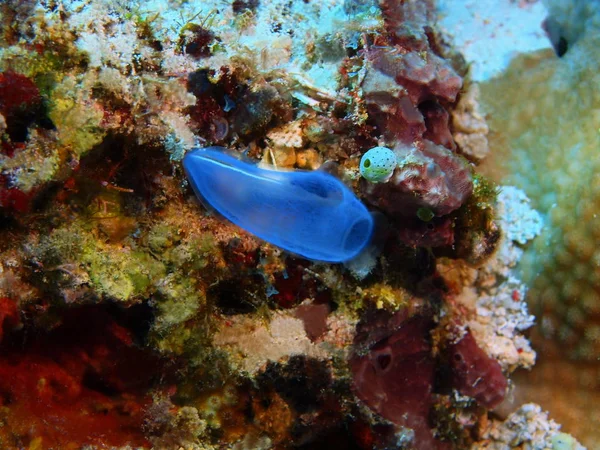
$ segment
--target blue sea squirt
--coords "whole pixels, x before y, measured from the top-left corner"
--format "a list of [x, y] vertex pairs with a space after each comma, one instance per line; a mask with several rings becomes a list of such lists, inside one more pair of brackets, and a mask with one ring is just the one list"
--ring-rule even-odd
[[225, 148], [216, 147], [194, 149], [185, 156], [183, 165], [189, 180], [196, 194], [207, 207], [216, 211], [230, 221], [258, 237], [283, 249], [309, 259], [334, 263], [347, 261], [355, 257], [367, 246], [373, 233], [374, 223], [370, 213], [349, 188], [329, 173], [322, 171], [280, 171], [264, 169], [238, 158]]

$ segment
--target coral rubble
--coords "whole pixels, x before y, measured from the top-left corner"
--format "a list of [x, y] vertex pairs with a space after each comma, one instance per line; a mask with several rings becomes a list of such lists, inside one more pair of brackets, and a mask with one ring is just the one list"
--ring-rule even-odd
[[[578, 444], [534, 404], [507, 414], [515, 369], [530, 369], [537, 357], [525, 334], [535, 321], [523, 300], [528, 288], [513, 269], [529, 241], [541, 232], [542, 219], [521, 190], [495, 185], [477, 172], [479, 163], [488, 159], [493, 136], [478, 101], [486, 91], [469, 82], [466, 66], [436, 31], [436, 11], [431, 0], [224, 1], [6, 0], [0, 4], [0, 445], [5, 448], [309, 449], [427, 449], [500, 448], [507, 443], [526, 446]], [[227, 147], [249, 170], [321, 170], [319, 177], [341, 184], [373, 225], [373, 235], [360, 255], [342, 265], [306, 260], [262, 240], [198, 204], [181, 162], [198, 147]], [[299, 228], [287, 227], [287, 249], [299, 248], [318, 229], [308, 205], [293, 218], [284, 214], [289, 196], [308, 190], [322, 201], [324, 219], [337, 197], [314, 186], [299, 186], [290, 172], [274, 211], [283, 213], [279, 227], [306, 217]], [[241, 205], [250, 205], [251, 176], [245, 185], [210, 172], [236, 194]], [[363, 170], [368, 149], [385, 149], [384, 175]], [[275, 215], [246, 207], [239, 210], [258, 230], [272, 224]], [[356, 211], [338, 204], [348, 221], [356, 220]]]

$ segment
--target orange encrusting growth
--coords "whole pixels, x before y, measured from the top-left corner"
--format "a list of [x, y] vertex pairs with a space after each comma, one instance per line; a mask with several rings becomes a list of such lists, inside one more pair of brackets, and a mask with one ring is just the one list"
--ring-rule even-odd
[[38, 448], [78, 449], [85, 445], [94, 445], [100, 448], [129, 445], [149, 447], [142, 431], [145, 409], [151, 401], [148, 391], [152, 384], [152, 374], [156, 374], [158, 359], [134, 347], [130, 331], [116, 323], [103, 308], [89, 307], [67, 312], [63, 322], [59, 327], [45, 334], [28, 335], [25, 331], [5, 336], [0, 353], [0, 417], [4, 424], [0, 429], [0, 447], [5, 448], [21, 448], [34, 445]]

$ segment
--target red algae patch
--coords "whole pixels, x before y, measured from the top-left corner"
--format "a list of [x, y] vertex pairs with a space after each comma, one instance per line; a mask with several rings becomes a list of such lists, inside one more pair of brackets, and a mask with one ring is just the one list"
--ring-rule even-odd
[[327, 317], [331, 311], [329, 304], [301, 304], [296, 310], [295, 316], [303, 321], [305, 330], [311, 341], [315, 341], [326, 333], [328, 328], [327, 321]]
[[372, 325], [369, 333], [369, 325], [363, 325], [364, 331], [358, 335], [358, 345], [362, 339], [367, 342], [377, 341], [366, 349], [366, 354], [359, 350], [350, 360], [355, 394], [372, 409], [386, 419], [398, 425], [414, 430], [414, 446], [418, 449], [442, 449], [447, 448], [446, 444], [435, 439], [429, 417], [433, 402], [432, 394], [435, 374], [435, 361], [433, 357], [429, 334], [434, 324], [430, 318], [418, 316], [406, 320], [404, 313], [398, 313], [385, 323], [381, 316]]
[[1, 343], [5, 332], [7, 332], [16, 327], [20, 324], [19, 314], [17, 308], [17, 306], [15, 302], [9, 298], [5, 297], [0, 297], [0, 341]]
[[0, 73], [0, 110], [5, 114], [9, 115], [14, 112], [29, 105], [37, 103], [41, 101], [39, 90], [33, 82], [23, 75], [11, 72]]
[[479, 403], [490, 409], [494, 408], [502, 402], [506, 394], [508, 383], [497, 360], [490, 357], [478, 346], [472, 334], [468, 331], [461, 340], [451, 346], [449, 350], [453, 384], [462, 394], [475, 398]]
[[61, 324], [50, 332], [43, 332], [26, 328], [5, 337], [0, 350], [0, 415], [4, 426], [0, 428], [0, 448], [22, 448], [35, 444], [37, 448], [75, 449], [87, 445], [93, 445], [100, 449], [128, 445], [150, 447], [141, 430], [146, 407], [152, 402], [148, 392], [160, 360], [134, 346], [132, 332], [117, 323], [107, 312], [106, 308], [86, 307], [66, 312]]

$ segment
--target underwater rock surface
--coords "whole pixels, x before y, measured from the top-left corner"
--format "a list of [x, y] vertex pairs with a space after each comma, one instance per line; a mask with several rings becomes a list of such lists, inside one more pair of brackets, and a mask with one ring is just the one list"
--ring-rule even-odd
[[[534, 398], [520, 401], [519, 369], [532, 369], [538, 355], [527, 334], [538, 320], [526, 300], [529, 288], [516, 268], [521, 256], [545, 246], [536, 235], [554, 234], [562, 221], [548, 219], [546, 198], [522, 185], [524, 191], [483, 175], [485, 165], [496, 165], [499, 114], [487, 115], [491, 85], [474, 84], [473, 54], [439, 30], [447, 28], [432, 0], [223, 1], [219, 0], [77, 1], [5, 0], [0, 7], [0, 448], [13, 449], [351, 449], [430, 449], [579, 448], [577, 428], [561, 428]], [[562, 61], [588, 46], [583, 27], [564, 34], [568, 22], [557, 16], [546, 48], [557, 58], [552, 45], [562, 48]], [[509, 22], [540, 8], [539, 2], [497, 2]], [[386, 148], [381, 172], [361, 171], [361, 159], [372, 148]], [[570, 343], [594, 350], [593, 327], [586, 327]], [[595, 314], [566, 316], [558, 305], [551, 316], [576, 326]], [[581, 262], [595, 246], [572, 245]], [[550, 89], [544, 76], [536, 78], [541, 94]], [[592, 266], [577, 262], [577, 273], [593, 273]], [[577, 295], [577, 283], [564, 284], [572, 299]], [[577, 308], [592, 304], [587, 296], [572, 302]], [[197, 202], [196, 194], [229, 221]], [[585, 207], [577, 215], [593, 224]], [[451, 1], [439, 2], [447, 15]], [[553, 87], [567, 93], [570, 83]], [[590, 74], [581, 66], [581, 79]]]

